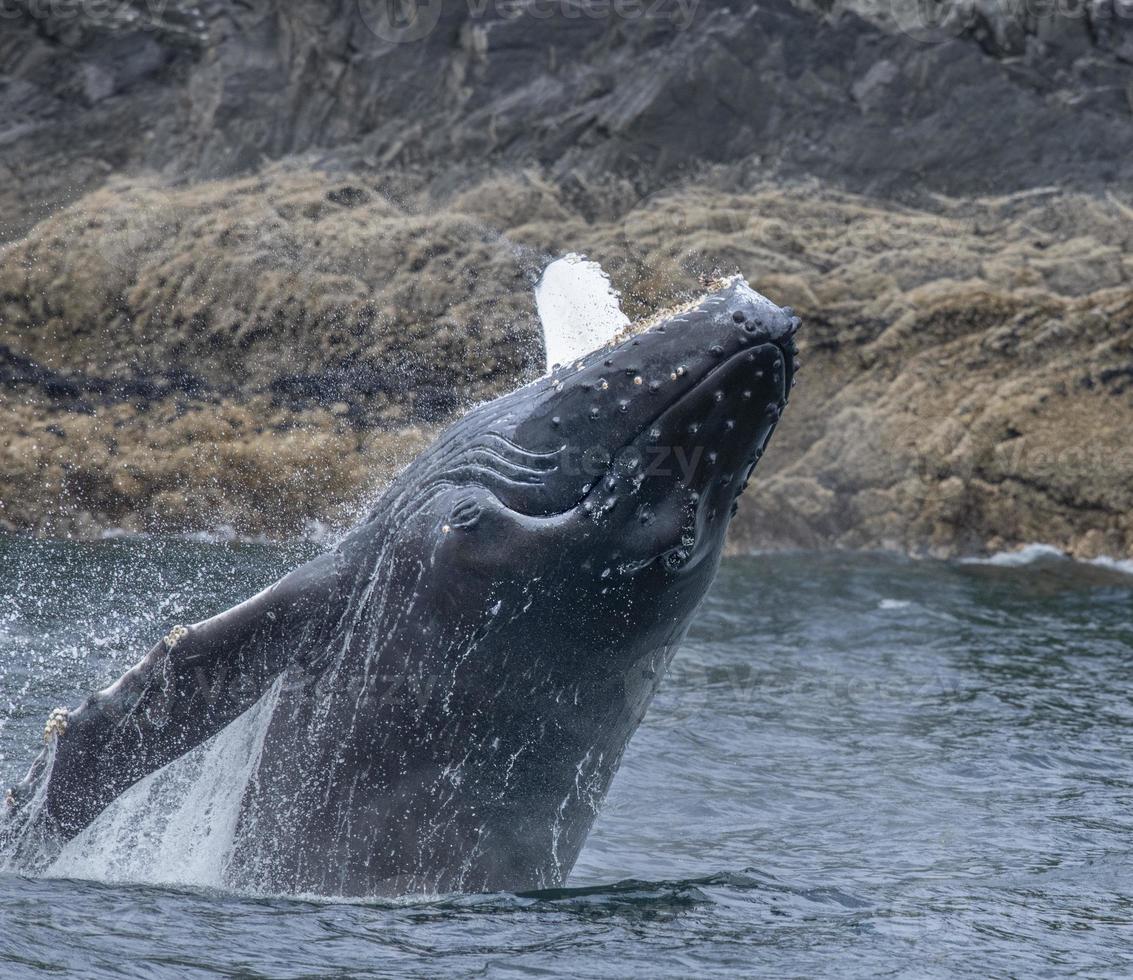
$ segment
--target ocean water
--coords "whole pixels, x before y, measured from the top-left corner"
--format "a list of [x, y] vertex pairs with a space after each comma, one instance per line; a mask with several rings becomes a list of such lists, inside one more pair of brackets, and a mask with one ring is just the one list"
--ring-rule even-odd
[[[162, 866], [175, 885], [121, 879], [131, 864], [89, 855], [79, 877], [0, 876], [0, 976], [154, 977], [729, 976], [1129, 976], [1133, 963], [1133, 578], [1120, 568], [1076, 564], [1037, 549], [1016, 563], [945, 563], [846, 553], [761, 555], [729, 560], [633, 744], [568, 886], [558, 891], [359, 903], [236, 895], [193, 883], [192, 861]], [[17, 780], [34, 753], [48, 712], [113, 679], [173, 623], [198, 620], [246, 596], [313, 552], [310, 548], [142, 538], [80, 544], [0, 537], [0, 779]]]

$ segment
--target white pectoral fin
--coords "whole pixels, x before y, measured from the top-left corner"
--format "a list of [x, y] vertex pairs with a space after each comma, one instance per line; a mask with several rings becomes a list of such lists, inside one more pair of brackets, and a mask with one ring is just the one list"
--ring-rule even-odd
[[564, 364], [605, 344], [629, 324], [629, 320], [620, 308], [619, 296], [606, 274], [597, 263], [575, 253], [571, 253], [548, 264], [535, 288], [536, 304], [542, 324], [549, 372], [554, 364]]

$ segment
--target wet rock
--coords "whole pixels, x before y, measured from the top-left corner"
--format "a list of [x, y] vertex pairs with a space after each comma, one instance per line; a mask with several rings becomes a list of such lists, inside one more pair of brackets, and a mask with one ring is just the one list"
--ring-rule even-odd
[[[411, 42], [391, 35], [379, 2], [321, 5], [298, 2], [53, 5], [19, 1], [0, 38], [0, 165], [11, 176], [0, 185], [0, 240], [15, 237], [57, 207], [121, 174], [158, 171], [183, 178], [212, 178], [254, 172], [266, 163], [303, 153], [341, 175], [363, 164], [408, 169], [441, 189], [467, 182], [481, 168], [540, 166], [564, 184], [628, 176], [639, 190], [655, 191], [709, 163], [772, 175], [815, 175], [853, 189], [905, 194], [1006, 192], [1056, 182], [1099, 188], [1133, 177], [1133, 140], [1127, 100], [1133, 20], [1121, 0], [1032, 11], [1010, 4], [859, 0], [824, 11], [778, 0], [752, 5], [703, 0], [682, 17], [677, 4], [642, 4], [581, 16], [574, 5], [474, 4], [453, 0], [427, 6], [436, 23]], [[326, 200], [349, 207], [360, 185], [338, 178]]]
[[542, 359], [530, 285], [548, 257], [579, 249], [605, 264], [635, 317], [688, 297], [702, 276], [736, 271], [804, 317], [802, 383], [737, 515], [734, 543], [900, 547], [940, 554], [1042, 540], [1085, 554], [1133, 552], [1128, 433], [1133, 422], [1130, 299], [1133, 211], [1119, 190], [1133, 179], [1131, 20], [1105, 2], [1060, 19], [1001, 4], [702, 2], [686, 22], [647, 16], [545, 19], [455, 1], [434, 6], [437, 22], [416, 41], [390, 36], [379, 4], [187, 3], [56, 6], [15, 2], [0, 45], [0, 369], [0, 519], [4, 527], [88, 535], [105, 528], [188, 529], [227, 523], [246, 533], [291, 534], [307, 520], [347, 521], [376, 484], [458, 410], [534, 375]]
[[[1133, 424], [1133, 267], [1129, 211], [1117, 199], [1053, 192], [971, 200], [939, 199], [932, 209], [895, 206], [821, 185], [737, 191], [730, 175], [638, 201], [616, 216], [595, 220], [596, 201], [580, 201], [537, 175], [488, 177], [483, 194], [465, 189], [442, 201], [429, 191], [395, 205], [370, 177], [371, 200], [354, 208], [325, 208], [326, 175], [287, 167], [244, 179], [174, 188], [138, 181], [110, 186], [40, 226], [12, 249], [0, 273], [0, 294], [22, 296], [0, 320], [5, 519], [30, 529], [72, 528], [75, 508], [93, 515], [83, 527], [208, 527], [222, 521], [248, 533], [286, 534], [310, 519], [339, 522], [433, 430], [465, 405], [500, 392], [540, 371], [541, 351], [529, 286], [544, 256], [579, 247], [611, 270], [631, 313], [640, 316], [697, 291], [701, 270], [743, 271], [756, 287], [795, 305], [804, 321], [802, 383], [736, 517], [734, 544], [894, 547], [940, 554], [1043, 540], [1083, 553], [1133, 551], [1133, 469], [1125, 435]], [[134, 247], [116, 255], [107, 243], [137, 213], [155, 216]]]

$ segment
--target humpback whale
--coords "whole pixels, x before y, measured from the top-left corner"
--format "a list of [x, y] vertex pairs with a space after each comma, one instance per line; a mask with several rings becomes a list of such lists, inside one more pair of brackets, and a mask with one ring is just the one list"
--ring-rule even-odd
[[11, 867], [39, 870], [128, 788], [221, 731], [271, 693], [276, 698], [260, 754], [245, 788], [227, 876], [233, 889], [356, 896], [532, 889], [565, 882], [627, 746], [717, 570], [729, 521], [788, 399], [794, 377], [798, 318], [736, 279], [715, 283], [702, 298], [633, 327], [521, 388], [467, 411], [391, 483], [365, 518], [335, 546], [236, 607], [189, 627], [177, 626], [114, 684], [48, 719], [44, 748], [22, 783], [9, 790], [0, 846]]

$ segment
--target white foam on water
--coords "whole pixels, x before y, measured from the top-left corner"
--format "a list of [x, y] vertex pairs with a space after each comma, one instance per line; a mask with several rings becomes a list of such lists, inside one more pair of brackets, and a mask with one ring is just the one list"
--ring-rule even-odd
[[1068, 557], [1063, 551], [1052, 546], [1041, 544], [1029, 544], [1018, 550], [1007, 552], [1001, 552], [985, 557], [973, 557], [961, 559], [963, 564], [981, 564], [1004, 567], [1012, 567], [1023, 566], [1050, 559], [1060, 560]]
[[1120, 559], [1108, 556], [1102, 556], [1092, 559], [1075, 559], [1058, 548], [1048, 545], [1036, 543], [1027, 545], [1015, 551], [1001, 552], [985, 557], [973, 557], [961, 559], [962, 564], [979, 564], [1006, 567], [1021, 567], [1044, 561], [1074, 561], [1133, 575], [1133, 559]]
[[878, 609], [886, 611], [893, 611], [905, 609], [911, 605], [911, 601], [886, 598], [882, 598], [878, 604]]
[[1118, 559], [1107, 556], [1102, 556], [1089, 561], [1090, 564], [1110, 569], [1130, 575], [1133, 575], [1133, 559]]
[[576, 253], [571, 253], [547, 265], [535, 289], [536, 303], [544, 334], [548, 372], [557, 364], [566, 364], [604, 345], [629, 325], [630, 321], [620, 308], [620, 297], [600, 265]]
[[210, 740], [131, 787], [79, 835], [66, 844], [44, 874], [53, 877], [224, 888], [245, 789], [255, 772], [282, 683], [280, 678], [256, 705]]
[[106, 540], [129, 539], [140, 536], [139, 534], [117, 527], [109, 527], [101, 530], [99, 537], [102, 540]]

